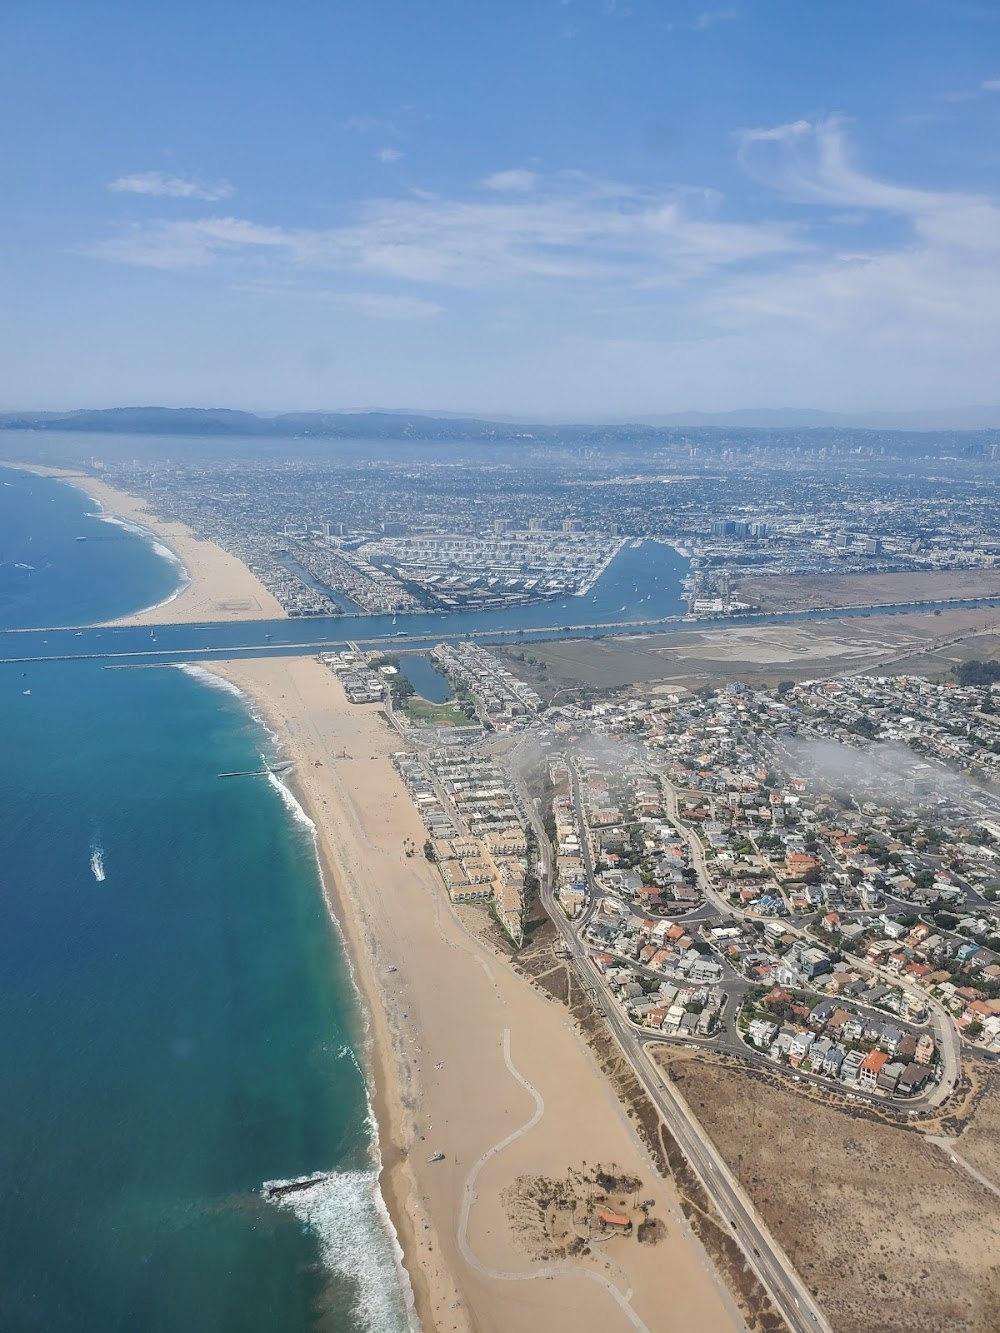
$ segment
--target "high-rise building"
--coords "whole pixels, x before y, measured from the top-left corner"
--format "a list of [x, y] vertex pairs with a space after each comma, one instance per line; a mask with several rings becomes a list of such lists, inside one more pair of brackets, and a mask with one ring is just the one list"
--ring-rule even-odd
[[865, 555], [876, 556], [882, 554], [883, 548], [883, 542], [881, 538], [871, 537], [866, 540], [865, 547]]

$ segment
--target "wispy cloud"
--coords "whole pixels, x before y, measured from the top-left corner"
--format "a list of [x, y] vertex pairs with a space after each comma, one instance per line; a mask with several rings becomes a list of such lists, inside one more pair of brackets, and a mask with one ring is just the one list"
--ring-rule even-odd
[[741, 223], [718, 218], [718, 198], [708, 192], [653, 193], [567, 171], [537, 181], [535, 190], [509, 189], [508, 197], [487, 200], [447, 199], [431, 195], [376, 199], [364, 204], [352, 224], [328, 229], [273, 227], [234, 217], [130, 224], [109, 238], [85, 246], [85, 253], [118, 263], [172, 269], [276, 259], [291, 267], [366, 272], [418, 283], [485, 288], [522, 280], [610, 282], [649, 288], [667, 286], [741, 262], [799, 251], [803, 245], [794, 226], [783, 222]]
[[608, 374], [615, 393], [688, 374], [711, 391], [715, 365], [724, 365], [734, 393], [751, 394], [756, 374], [774, 383], [774, 366], [782, 366], [803, 397], [829, 395], [831, 371], [881, 400], [944, 381], [974, 395], [1000, 359], [1000, 203], [990, 195], [957, 189], [930, 189], [883, 177], [863, 167], [843, 121], [830, 118], [748, 129], [738, 136], [738, 159], [759, 186], [752, 220], [711, 190], [655, 190], [570, 172], [543, 173], [517, 168], [497, 173], [450, 197], [421, 192], [364, 200], [343, 224], [326, 228], [263, 225], [237, 216], [134, 222], [83, 248], [85, 253], [115, 263], [171, 270], [213, 269], [230, 282], [268, 284], [361, 318], [416, 321], [438, 316], [449, 289], [476, 290], [478, 309], [492, 295], [534, 311], [543, 305], [553, 347], [566, 346], [567, 366], [586, 345], [584, 384]]
[[536, 183], [538, 174], [526, 169], [512, 169], [494, 173], [483, 179], [482, 183], [485, 188], [500, 192], [521, 192], [530, 191]]
[[995, 92], [1000, 93], [1000, 78], [982, 81], [981, 87], [982, 91], [989, 92]]
[[346, 118], [342, 123], [342, 127], [345, 131], [364, 134], [376, 131], [394, 133], [396, 128], [393, 122], [389, 118], [367, 114], [355, 114]]
[[233, 290], [255, 296], [336, 308], [377, 320], [411, 321], [432, 319], [444, 312], [444, 307], [438, 302], [407, 294], [364, 291], [338, 291], [322, 287], [311, 281], [307, 283], [286, 278], [267, 277], [261, 278], [252, 277], [232, 283]]
[[738, 17], [738, 11], [734, 6], [717, 10], [708, 10], [700, 12], [687, 26], [693, 30], [703, 31], [722, 23], [734, 20]]
[[391, 147], [383, 147], [378, 150], [377, 155], [378, 160], [385, 164], [391, 164], [400, 160], [404, 155], [401, 150]]
[[215, 202], [232, 196], [236, 190], [227, 180], [209, 183], [156, 171], [148, 171], [121, 176], [110, 183], [108, 188], [114, 192], [160, 197], [168, 197]]
[[874, 210], [908, 218], [917, 237], [932, 242], [1000, 252], [1000, 208], [989, 197], [957, 191], [936, 191], [901, 185], [866, 174], [854, 165], [843, 122], [834, 116], [816, 122], [802, 121], [772, 129], [747, 130], [740, 135], [742, 161], [750, 173], [792, 202]]
[[844, 220], [844, 208], [891, 216], [905, 229], [898, 241], [874, 243], [863, 233], [854, 236], [852, 249], [828, 248], [761, 272], [727, 272], [697, 301], [701, 318], [716, 332], [752, 341], [752, 356], [793, 367], [806, 394], [823, 379], [816, 366], [836, 364], [842, 383], [865, 387], [875, 397], [918, 392], [921, 381], [951, 384], [974, 394], [1000, 353], [1000, 207], [992, 197], [955, 190], [926, 190], [881, 179], [857, 167], [841, 121], [829, 119], [745, 133], [740, 154], [753, 175], [787, 200], [820, 210], [823, 221]]
[[107, 239], [77, 247], [82, 254], [132, 266], [174, 270], [204, 267], [223, 257], [239, 258], [253, 252], [288, 250], [288, 234], [281, 228], [267, 227], [237, 218], [227, 217], [178, 221], [157, 220], [149, 223], [132, 223], [118, 230], [117, 234]]

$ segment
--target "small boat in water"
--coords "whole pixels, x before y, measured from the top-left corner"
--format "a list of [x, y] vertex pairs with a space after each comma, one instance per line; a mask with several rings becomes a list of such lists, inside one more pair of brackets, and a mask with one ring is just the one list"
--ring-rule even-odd
[[87, 541], [88, 540], [87, 536], [81, 536], [75, 536], [75, 540], [79, 542]]
[[22, 692], [24, 696], [29, 696], [31, 695], [31, 691], [30, 689], [26, 689], [22, 691]]

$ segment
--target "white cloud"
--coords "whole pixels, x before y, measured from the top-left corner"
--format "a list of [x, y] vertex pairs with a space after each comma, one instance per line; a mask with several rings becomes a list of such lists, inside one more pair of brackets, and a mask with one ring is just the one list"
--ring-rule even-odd
[[853, 164], [842, 122], [833, 117], [815, 122], [801, 121], [771, 130], [752, 130], [741, 133], [741, 158], [751, 174], [793, 202], [863, 209], [893, 214], [910, 220], [916, 237], [931, 242], [1000, 252], [1000, 208], [989, 198], [956, 191], [937, 191], [898, 185], [864, 173]]
[[732, 7], [720, 10], [710, 11], [704, 11], [698, 14], [688, 25], [692, 30], [706, 30], [722, 22], [732, 21], [738, 17], [738, 11]]
[[744, 144], [756, 142], [786, 142], [799, 138], [812, 132], [813, 128], [812, 122], [803, 119], [774, 127], [745, 129], [740, 131], [737, 137]]
[[736, 223], [717, 218], [718, 200], [708, 192], [655, 194], [566, 171], [548, 179], [533, 194], [485, 201], [441, 198], [427, 194], [369, 200], [351, 225], [327, 229], [267, 227], [236, 218], [134, 223], [109, 238], [85, 247], [86, 253], [115, 262], [168, 269], [193, 268], [217, 262], [276, 260], [294, 268], [367, 272], [414, 282], [484, 288], [525, 280], [626, 283], [638, 287], [668, 286], [743, 261], [796, 252], [803, 247], [794, 227], [784, 223]]
[[1000, 79], [991, 79], [983, 81], [981, 87], [982, 91], [991, 92], [1000, 92]]
[[236, 218], [216, 218], [173, 222], [159, 220], [146, 224], [132, 223], [121, 229], [114, 237], [79, 247], [79, 253], [132, 266], [176, 270], [209, 266], [221, 257], [238, 257], [266, 249], [272, 251], [287, 248], [287, 234], [282, 229], [263, 226]]
[[158, 197], [169, 197], [200, 200], [212, 202], [228, 198], [236, 192], [234, 188], [227, 180], [208, 184], [158, 171], [149, 171], [122, 176], [111, 182], [108, 188], [114, 192], [135, 194]]
[[[718, 383], [749, 403], [761, 398], [834, 403], [843, 388], [876, 402], [922, 401], [945, 385], [951, 401], [973, 400], [989, 392], [1000, 356], [1000, 205], [984, 192], [927, 188], [883, 178], [860, 165], [842, 121], [825, 119], [748, 130], [739, 136], [739, 159], [771, 200], [769, 208], [756, 191], [753, 221], [734, 216], [732, 203], [709, 190], [650, 190], [568, 171], [545, 175], [516, 169], [495, 174], [463, 194], [446, 198], [425, 192], [369, 199], [343, 225], [327, 228], [266, 226], [235, 217], [133, 223], [85, 250], [112, 262], [165, 269], [215, 268], [244, 284], [291, 284], [290, 294], [370, 319], [423, 320], [441, 314], [442, 288], [476, 290], [475, 317], [495, 326], [498, 299], [523, 313], [518, 329], [536, 329], [523, 374], [551, 365], [552, 380], [613, 401], [649, 402], [655, 385], [674, 385], [674, 399], [718, 401]], [[458, 303], [441, 330], [458, 328], [463, 309]], [[323, 291], [341, 282], [357, 291]]]
[[513, 169], [494, 173], [483, 179], [482, 183], [485, 188], [500, 192], [524, 192], [532, 190], [537, 180], [537, 174], [527, 169]]
[[384, 147], [378, 150], [377, 155], [378, 160], [386, 164], [391, 164], [399, 160], [403, 157], [403, 151], [390, 147]]

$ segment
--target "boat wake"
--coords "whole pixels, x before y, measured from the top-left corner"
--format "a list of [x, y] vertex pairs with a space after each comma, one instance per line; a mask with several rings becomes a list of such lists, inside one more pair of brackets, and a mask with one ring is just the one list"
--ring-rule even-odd
[[96, 844], [92, 847], [90, 859], [90, 867], [95, 879], [99, 882], [103, 882], [106, 878], [104, 866], [103, 853], [103, 849]]

